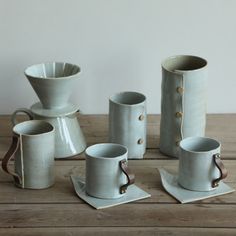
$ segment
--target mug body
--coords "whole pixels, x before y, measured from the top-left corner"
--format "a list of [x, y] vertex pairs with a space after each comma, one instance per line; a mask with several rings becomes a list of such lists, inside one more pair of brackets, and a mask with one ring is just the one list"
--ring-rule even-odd
[[220, 146], [221, 146], [219, 142], [213, 139], [205, 137], [192, 137], [184, 139], [180, 143], [179, 169], [178, 182], [182, 187], [190, 190], [197, 191], [208, 191], [216, 189], [212, 187], [212, 181], [220, 177], [220, 171], [216, 166], [213, 158], [215, 154], [220, 154]]
[[86, 191], [88, 195], [99, 198], [108, 199], [112, 199], [119, 198], [125, 195], [125, 194], [120, 193], [120, 187], [127, 183], [127, 177], [122, 171], [120, 167], [120, 161], [127, 160], [127, 148], [123, 146], [118, 144], [106, 143], [99, 144], [93, 145], [87, 148], [85, 152], [86, 154]]
[[54, 182], [54, 147], [55, 143], [54, 136], [54, 127], [50, 124], [48, 122], [35, 120], [31, 120], [20, 123], [13, 128], [14, 135], [17, 135], [20, 140], [20, 144], [15, 157], [15, 172], [22, 178], [22, 184], [18, 187], [33, 189], [41, 189], [50, 187]]
[[109, 101], [109, 142], [113, 143], [117, 143], [126, 146], [128, 149], [128, 159], [142, 159], [146, 149], [146, 98], [143, 94], [135, 92], [121, 92], [111, 97]]
[[179, 153], [179, 144], [182, 139], [195, 136], [205, 136], [206, 112], [206, 98], [207, 76], [207, 61], [204, 59], [196, 56], [186, 55], [177, 55], [179, 56], [168, 57], [162, 64], [162, 78], [161, 111], [160, 134], [160, 149], [164, 154], [175, 157], [178, 157]]

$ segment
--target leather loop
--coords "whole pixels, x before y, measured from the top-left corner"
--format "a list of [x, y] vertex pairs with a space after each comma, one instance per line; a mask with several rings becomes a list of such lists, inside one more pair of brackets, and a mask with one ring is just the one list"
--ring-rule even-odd
[[22, 183], [21, 177], [16, 173], [10, 170], [8, 166], [8, 164], [12, 157], [14, 157], [15, 154], [19, 146], [20, 140], [18, 136], [14, 135], [13, 134], [12, 141], [11, 145], [8, 151], [5, 155], [2, 161], [2, 169], [7, 173], [13, 176], [16, 183], [17, 183], [21, 185]]
[[225, 179], [227, 177], [228, 173], [227, 169], [224, 167], [223, 163], [220, 158], [220, 154], [219, 153], [214, 155], [213, 156], [214, 162], [217, 168], [219, 169], [220, 173], [220, 177], [212, 181], [212, 187], [214, 188], [219, 186], [219, 182], [223, 179]]
[[120, 166], [120, 167], [122, 171], [126, 176], [128, 181], [127, 182], [127, 183], [121, 186], [120, 189], [120, 194], [124, 194], [126, 191], [129, 185], [134, 184], [135, 180], [135, 175], [130, 173], [127, 163], [127, 160], [123, 160], [119, 162]]
[[18, 113], [24, 113], [28, 116], [30, 120], [33, 120], [34, 118], [33, 113], [31, 112], [32, 111], [26, 108], [21, 108], [19, 109], [18, 109], [13, 113], [11, 117], [11, 121], [13, 126], [17, 124], [18, 123], [16, 117]]

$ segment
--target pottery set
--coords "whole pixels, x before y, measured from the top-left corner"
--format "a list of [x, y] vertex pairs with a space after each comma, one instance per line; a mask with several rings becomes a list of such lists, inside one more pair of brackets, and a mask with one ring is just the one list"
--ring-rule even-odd
[[[160, 151], [167, 155], [179, 158], [179, 171], [177, 177], [170, 175], [165, 170], [160, 170], [163, 186], [169, 193], [179, 199], [186, 197], [182, 202], [186, 202], [194, 196], [209, 197], [211, 194], [203, 194], [199, 192], [211, 192], [216, 195], [224, 194], [234, 190], [220, 181], [228, 176], [220, 157], [220, 143], [213, 139], [205, 138], [206, 112], [206, 83], [207, 75], [206, 71], [207, 63], [204, 59], [194, 56], [176, 56], [166, 59], [162, 64], [162, 90], [160, 136]], [[24, 188], [30, 188], [39, 189], [51, 186], [54, 181], [53, 167], [55, 158], [67, 158], [83, 152], [87, 146], [77, 118], [78, 107], [68, 102], [72, 89], [80, 71], [78, 66], [66, 63], [54, 62], [34, 65], [26, 69], [25, 74], [41, 102], [32, 105], [30, 109], [22, 108], [15, 111], [12, 116], [13, 130], [13, 137], [11, 147], [3, 159], [2, 164], [3, 170], [12, 175], [17, 186]], [[142, 159], [146, 149], [147, 118], [146, 111], [146, 96], [140, 93], [128, 91], [117, 93], [109, 98], [109, 143], [97, 144], [91, 146], [86, 149], [86, 174], [84, 178], [71, 176], [72, 181], [77, 195], [97, 209], [116, 205], [148, 197], [151, 195], [134, 185], [134, 174], [130, 173], [128, 166], [128, 159]], [[17, 113], [25, 113], [30, 120], [17, 124]], [[8, 167], [9, 160], [15, 155], [15, 171], [10, 171]]]
[[31, 66], [25, 70], [25, 74], [41, 102], [32, 105], [30, 109], [22, 108], [15, 111], [12, 116], [12, 122], [14, 126], [17, 122], [15, 116], [19, 113], [24, 113], [29, 116], [30, 119], [43, 120], [48, 122], [54, 126], [55, 130], [55, 158], [67, 158], [78, 154], [84, 151], [86, 147], [85, 139], [77, 119], [78, 106], [75, 105], [68, 102], [69, 96], [70, 98], [72, 88], [79, 77], [80, 69], [78, 66], [67, 63], [61, 63], [56, 62], [52, 63], [45, 63]]

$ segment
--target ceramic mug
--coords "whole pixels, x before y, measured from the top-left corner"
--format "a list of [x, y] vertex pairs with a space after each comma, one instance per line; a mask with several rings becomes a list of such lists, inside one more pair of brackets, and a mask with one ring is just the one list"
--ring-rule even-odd
[[31, 85], [42, 103], [44, 108], [48, 109], [52, 109], [66, 107], [68, 104], [68, 100], [71, 94], [72, 89], [74, 86], [80, 72], [80, 67], [76, 65], [68, 63], [62, 62], [49, 62], [30, 66], [25, 71], [25, 75], [28, 79]]
[[178, 183], [183, 187], [190, 190], [197, 191], [208, 191], [216, 189], [219, 185], [220, 181], [227, 177], [227, 171], [224, 166], [220, 158], [220, 151], [221, 147], [220, 143], [216, 140], [210, 138], [204, 137], [190, 137], [185, 139], [180, 142], [179, 170]]
[[[8, 151], [5, 155], [2, 161], [2, 167], [5, 172], [13, 176], [15, 183], [18, 187], [24, 188], [35, 189], [41, 189], [50, 187], [54, 182], [54, 128], [50, 123], [43, 121], [33, 120], [31, 121], [26, 121], [18, 124], [13, 127], [13, 133], [12, 142], [10, 147]], [[15, 157], [14, 162], [15, 170], [10, 170], [9, 165], [8, 167], [9, 162], [12, 157]]]
[[134, 184], [134, 175], [129, 173], [129, 170], [127, 164], [127, 153], [128, 151], [126, 147], [118, 144], [106, 143], [102, 143], [100, 144], [96, 144], [89, 147], [85, 150], [86, 156], [86, 191], [88, 195], [98, 198], [107, 199], [114, 199], [119, 198], [124, 196], [129, 185]]
[[121, 92], [110, 97], [109, 102], [109, 142], [113, 143], [117, 143], [126, 146], [128, 149], [128, 159], [142, 159], [146, 149], [146, 98], [143, 94], [135, 92]]

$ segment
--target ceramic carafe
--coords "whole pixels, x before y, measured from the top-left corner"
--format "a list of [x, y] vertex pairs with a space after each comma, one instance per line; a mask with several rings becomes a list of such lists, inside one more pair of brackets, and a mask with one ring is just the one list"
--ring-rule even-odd
[[184, 55], [169, 57], [162, 64], [162, 88], [161, 111], [160, 138], [160, 149], [163, 153], [173, 157], [178, 157], [179, 153], [179, 143], [184, 138], [194, 136], [205, 136], [206, 112], [206, 94], [207, 72], [207, 61], [200, 57]]
[[73, 156], [78, 154], [84, 151], [86, 147], [86, 143], [81, 129], [77, 119], [77, 115], [78, 107], [71, 104], [66, 107], [62, 109], [44, 109], [41, 103], [35, 103], [30, 109], [22, 108], [15, 111], [12, 116], [12, 122], [14, 126], [17, 122], [16, 117], [18, 113], [25, 113], [31, 119], [43, 120], [48, 122], [55, 127], [55, 158], [64, 158]]

